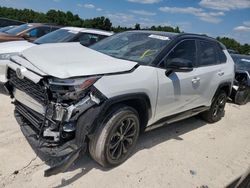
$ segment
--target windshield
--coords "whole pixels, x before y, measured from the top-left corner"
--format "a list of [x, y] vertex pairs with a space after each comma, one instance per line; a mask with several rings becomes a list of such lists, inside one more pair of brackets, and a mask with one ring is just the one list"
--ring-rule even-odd
[[246, 71], [250, 70], [250, 56], [244, 55], [233, 55], [232, 57], [236, 65], [236, 69], [239, 70], [248, 70]]
[[61, 29], [54, 31], [48, 34], [43, 36], [44, 37], [41, 37], [34, 41], [35, 44], [53, 43], [68, 42], [72, 40], [79, 32], [77, 31], [73, 31], [64, 29]]
[[91, 46], [90, 48], [113, 57], [137, 62], [141, 64], [147, 65], [151, 63], [162, 50], [168, 44], [170, 40], [168, 37], [156, 34], [147, 33], [139, 32], [124, 32], [107, 38]]
[[6, 32], [6, 31], [11, 29], [15, 27], [16, 26], [5, 26], [7, 27], [0, 28], [0, 32]]
[[26, 30], [32, 27], [32, 25], [28, 24], [24, 24], [19, 26], [18, 26], [12, 29], [5, 31], [7, 32], [4, 32], [12, 35], [16, 35], [21, 32]]

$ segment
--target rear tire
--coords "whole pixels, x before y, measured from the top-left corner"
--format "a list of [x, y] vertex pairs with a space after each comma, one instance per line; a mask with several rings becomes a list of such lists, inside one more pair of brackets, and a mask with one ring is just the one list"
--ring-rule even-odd
[[117, 166], [124, 162], [130, 156], [134, 149], [139, 135], [140, 129], [139, 117], [136, 110], [128, 106], [120, 105], [110, 111], [100, 126], [95, 132], [89, 143], [89, 151], [92, 158], [97, 162], [104, 167], [112, 167]]
[[203, 119], [210, 123], [214, 123], [220, 120], [224, 116], [225, 112], [224, 108], [225, 108], [226, 103], [227, 99], [227, 94], [222, 90], [215, 96], [211, 106], [209, 110], [202, 113], [201, 116]]

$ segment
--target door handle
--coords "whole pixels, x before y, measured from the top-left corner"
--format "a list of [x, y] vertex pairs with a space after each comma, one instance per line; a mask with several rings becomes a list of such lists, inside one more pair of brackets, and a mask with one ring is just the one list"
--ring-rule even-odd
[[196, 77], [192, 79], [192, 83], [196, 84], [197, 83], [201, 80], [200, 79], [199, 77]]
[[219, 71], [218, 74], [219, 76], [223, 76], [224, 74], [224, 72], [223, 71]]

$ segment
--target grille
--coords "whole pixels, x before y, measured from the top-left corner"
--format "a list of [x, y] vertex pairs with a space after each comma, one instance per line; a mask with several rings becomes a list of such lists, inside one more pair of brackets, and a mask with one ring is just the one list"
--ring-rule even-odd
[[43, 121], [44, 117], [39, 114], [35, 112], [29, 108], [25, 106], [18, 102], [16, 102], [15, 107], [16, 107], [15, 109], [21, 116], [22, 114], [22, 117], [26, 119], [31, 124], [29, 124], [34, 131], [38, 134], [41, 128]]
[[37, 101], [43, 105], [46, 105], [46, 90], [41, 86], [40, 85], [33, 82], [26, 78], [20, 79], [17, 76], [15, 71], [11, 69], [8, 70], [9, 79], [10, 83], [16, 88], [24, 92], [29, 95]]

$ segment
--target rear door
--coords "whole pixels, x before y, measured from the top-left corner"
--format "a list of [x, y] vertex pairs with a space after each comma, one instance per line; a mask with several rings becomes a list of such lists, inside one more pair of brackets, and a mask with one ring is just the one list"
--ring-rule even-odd
[[[199, 106], [199, 94], [198, 89], [200, 86], [200, 82], [197, 78], [196, 71], [194, 67], [196, 65], [197, 57], [197, 52], [196, 41], [192, 39], [185, 39], [177, 44], [170, 52], [166, 57], [161, 64], [161, 68], [157, 68], [159, 86], [158, 93], [158, 97], [155, 120], [156, 121], [164, 117], [179, 113]], [[170, 66], [174, 59], [182, 59], [183, 64], [180, 64], [177, 66], [193, 68], [188, 72], [173, 72], [166, 76], [167, 67]]]
[[197, 92], [199, 93], [200, 97], [200, 103], [205, 105], [210, 107], [211, 101], [220, 83], [224, 76], [224, 69], [225, 63], [222, 62], [226, 62], [226, 58], [222, 59], [224, 58], [219, 54], [220, 48], [219, 50], [219, 45], [215, 42], [207, 40], [198, 40], [198, 56], [197, 67], [195, 71], [195, 73], [200, 80], [200, 85], [198, 89], [197, 87]]

